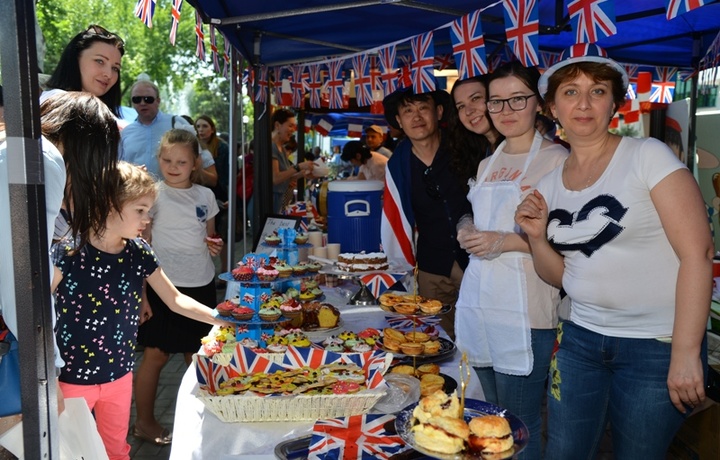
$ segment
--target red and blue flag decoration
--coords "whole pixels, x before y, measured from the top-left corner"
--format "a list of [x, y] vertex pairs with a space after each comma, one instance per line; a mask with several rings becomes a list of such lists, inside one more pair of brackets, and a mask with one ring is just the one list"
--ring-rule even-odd
[[211, 24], [209, 28], [210, 30], [210, 41], [211, 53], [214, 71], [218, 73], [220, 72], [219, 59], [219, 54], [217, 44], [215, 27]]
[[304, 104], [305, 90], [303, 79], [304, 65], [300, 65], [298, 66], [293, 66], [291, 71], [292, 75], [291, 88], [292, 86], [292, 107], [297, 108], [302, 108]]
[[273, 87], [276, 104], [280, 105], [282, 101], [282, 79], [283, 67], [277, 66], [279, 67], [274, 67], [273, 72]]
[[271, 361], [265, 357], [255, 352], [251, 349], [238, 344], [235, 349], [229, 364], [229, 372], [236, 372], [237, 374], [248, 373], [273, 373], [279, 371], [286, 370], [281, 366]]
[[156, 0], [138, 0], [134, 11], [134, 15], [142, 21], [148, 28], [152, 28], [152, 16], [153, 18], [156, 2]]
[[392, 93], [397, 89], [398, 79], [398, 72], [396, 66], [396, 48], [394, 44], [386, 47], [381, 48], [378, 52], [380, 68], [380, 77], [382, 85], [383, 94], [386, 96]]
[[[720, 31], [716, 36], [703, 57], [699, 63], [699, 69], [702, 70], [713, 69], [718, 66], [720, 66]], [[716, 80], [715, 79], [713, 74], [713, 76], [712, 81]]]
[[405, 55], [400, 56], [401, 65], [399, 74], [398, 85], [399, 88], [410, 88], [413, 86], [412, 73], [412, 57]]
[[639, 65], [635, 64], [631, 64], [623, 63], [620, 65], [622, 65], [626, 72], [628, 76], [628, 81], [631, 83], [635, 83], [637, 82], [637, 78], [639, 67]]
[[453, 22], [450, 29], [450, 34], [453, 47], [453, 51], [460, 81], [462, 80], [488, 73], [485, 49], [485, 42], [481, 25], [480, 11], [477, 10]]
[[334, 109], [342, 109], [344, 105], [343, 98], [343, 88], [344, 84], [343, 79], [343, 71], [342, 67], [344, 62], [340, 60], [328, 62], [329, 76], [328, 83], [329, 108]]
[[617, 34], [617, 29], [615, 23], [615, 17], [614, 0], [574, 0], [568, 4], [568, 11], [571, 21], [572, 26], [576, 33], [576, 43], [596, 43], [599, 39]]
[[362, 137], [363, 127], [363, 123], [362, 119], [356, 118], [348, 118], [348, 131], [347, 136], [351, 138], [356, 138], [358, 139]]
[[181, 11], [183, 0], [172, 0], [172, 12], [171, 10], [172, 21], [170, 33], [169, 38], [170, 43], [175, 47], [178, 26], [181, 16]]
[[413, 58], [411, 71], [413, 91], [416, 94], [426, 93], [435, 91], [436, 87], [433, 70], [434, 55], [433, 32], [431, 31], [424, 34], [417, 35], [411, 39], [411, 45]]
[[455, 61], [454, 56], [450, 53], [447, 54], [437, 55], [434, 58], [434, 63], [433, 65], [435, 69], [440, 70], [444, 70], [452, 67]]
[[196, 55], [201, 61], [205, 62], [205, 50], [204, 35], [202, 18], [199, 12], [196, 9], [195, 14], [196, 24], [195, 28], [196, 38]]
[[669, 104], [673, 102], [673, 99], [675, 87], [675, 79], [677, 72], [677, 67], [656, 67], [654, 72], [650, 98], [650, 102]]
[[547, 51], [540, 51], [540, 60], [539, 69], [546, 70], [553, 65], [560, 61], [560, 53], [551, 52]]
[[536, 66], [539, 64], [538, 53], [538, 37], [539, 29], [538, 10], [536, 0], [503, 0], [507, 42], [512, 46], [513, 53], [523, 65], [527, 67]]
[[334, 419], [318, 420], [315, 424], [309, 448], [309, 458], [328, 460], [340, 460], [349, 459], [368, 460], [386, 459], [406, 448], [402, 438], [395, 433], [386, 431], [385, 424], [393, 420], [395, 416], [391, 414], [362, 414]]
[[432, 335], [436, 333], [434, 326], [440, 324], [440, 317], [436, 316], [410, 316], [398, 314], [393, 314], [391, 315], [386, 315], [385, 318], [390, 327], [398, 329], [404, 329], [423, 328], [422, 332], [428, 333]]
[[283, 364], [290, 368], [311, 367], [309, 368], [316, 369], [322, 365], [341, 361], [343, 354], [328, 351], [322, 348], [306, 347], [297, 347], [290, 345], [283, 358]]
[[637, 99], [637, 84], [635, 83], [629, 83], [628, 86], [626, 94], [626, 99], [630, 100]]
[[261, 66], [259, 69], [259, 73], [257, 81], [258, 85], [257, 91], [255, 95], [255, 102], [265, 103], [267, 102], [268, 92], [268, 66]]
[[199, 385], [206, 388], [209, 393], [216, 393], [220, 383], [227, 380], [228, 376], [226, 367], [213, 361], [212, 359], [202, 355], [195, 355], [196, 367], [196, 375]]
[[671, 20], [677, 16], [688, 12], [692, 10], [700, 7], [705, 5], [706, 0], [667, 0], [666, 12], [666, 16], [667, 20]]
[[230, 57], [231, 53], [231, 49], [230, 44], [226, 37], [223, 35], [224, 40], [223, 42], [224, 46], [223, 59], [223, 77], [227, 79], [229, 76]]
[[308, 84], [309, 88], [309, 102], [311, 108], [321, 108], [322, 102], [321, 94], [323, 85], [321, 68], [321, 64], [316, 64], [312, 65], [308, 65], [309, 76], [309, 80]]
[[361, 276], [361, 280], [368, 288], [375, 298], [377, 298], [388, 289], [402, 278], [405, 274], [393, 274], [385, 272], [380, 272], [376, 273], [372, 273]]
[[316, 132], [324, 136], [328, 136], [333, 126], [333, 119], [328, 116], [322, 116], [317, 123], [315, 127]]
[[371, 83], [371, 88], [373, 92], [382, 89], [381, 74], [379, 67], [379, 60], [378, 56], [372, 55], [369, 58], [369, 63]]
[[372, 81], [369, 70], [368, 55], [362, 54], [352, 58], [352, 65], [354, 74], [356, 101], [359, 106], [368, 106], [372, 104]]

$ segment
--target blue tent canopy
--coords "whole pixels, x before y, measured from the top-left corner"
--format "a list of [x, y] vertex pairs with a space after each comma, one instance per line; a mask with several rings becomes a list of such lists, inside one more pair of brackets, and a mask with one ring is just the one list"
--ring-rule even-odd
[[[218, 26], [240, 53], [254, 64], [280, 65], [318, 61], [332, 56], [349, 55], [398, 42], [398, 55], [410, 55], [408, 38], [434, 30], [435, 55], [451, 52], [448, 24], [467, 13], [480, 10], [487, 54], [491, 54], [505, 45], [505, 31], [502, 1], [493, 0], [362, 0], [342, 2], [338, 0], [267, 0], [260, 2], [239, 2], [235, 0], [189, 0], [202, 14], [206, 20]], [[617, 34], [597, 41], [615, 59], [622, 62], [691, 68], [698, 56], [704, 54], [720, 28], [720, 2], [707, 0], [707, 4], [668, 21], [665, 12], [667, 0], [616, 0], [614, 4]], [[570, 25], [567, 10], [568, 0], [538, 0], [540, 28], [539, 45], [541, 50], [558, 52], [575, 43], [575, 34]]]

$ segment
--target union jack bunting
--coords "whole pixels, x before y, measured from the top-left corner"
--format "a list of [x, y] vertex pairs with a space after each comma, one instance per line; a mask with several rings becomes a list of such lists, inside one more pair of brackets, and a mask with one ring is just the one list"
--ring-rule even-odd
[[374, 273], [363, 275], [361, 278], [362, 282], [367, 286], [375, 298], [377, 298], [405, 275], [403, 274], [392, 274], [384, 272], [379, 273]]
[[572, 26], [576, 33], [576, 43], [596, 43], [600, 38], [607, 37], [617, 34], [615, 19], [614, 0], [575, 0], [568, 4], [568, 12], [571, 20]]
[[626, 99], [633, 100], [633, 99], [637, 99], [637, 84], [635, 83], [629, 83], [628, 88], [626, 94]]
[[[700, 61], [699, 65], [699, 69], [704, 70], [710, 69], [720, 65], [720, 32], [716, 36], [703, 57]], [[714, 78], [711, 79], [714, 81]]]
[[503, 0], [506, 34], [507, 42], [512, 45], [512, 49], [514, 54], [525, 67], [537, 66], [539, 64], [538, 53], [538, 40], [539, 26], [537, 6], [536, 0]]
[[367, 106], [372, 104], [372, 81], [369, 70], [368, 56], [364, 54], [352, 57], [352, 63], [354, 74], [356, 101], [359, 106]]
[[308, 367], [316, 369], [322, 365], [341, 361], [342, 354], [328, 351], [322, 348], [289, 346], [283, 358], [283, 365], [293, 368]]
[[433, 32], [431, 31], [424, 34], [417, 35], [411, 39], [411, 45], [413, 58], [411, 74], [412, 74], [412, 80], [413, 90], [415, 94], [425, 93], [435, 91], [436, 87], [433, 71], [434, 51], [433, 36]]
[[152, 28], [152, 18], [154, 14], [155, 4], [156, 6], [156, 0], [138, 0], [134, 11], [134, 15], [142, 21], [148, 28]]
[[639, 68], [639, 65], [635, 64], [633, 64], [621, 63], [621, 64], [625, 70], [628, 76], [629, 83], [633, 83], [637, 82], [637, 76]]
[[434, 326], [440, 323], [440, 317], [436, 316], [430, 316], [416, 317], [397, 314], [393, 314], [391, 315], [386, 315], [385, 318], [387, 322], [391, 327], [399, 329], [404, 329], [423, 328], [422, 332], [428, 333], [432, 335], [437, 335], [438, 332], [434, 329]]
[[398, 87], [403, 88], [408, 88], [412, 87], [413, 83], [412, 76], [412, 60], [410, 56], [402, 55], [400, 59], [402, 63], [400, 70], [398, 82]]
[[456, 65], [461, 80], [488, 73], [485, 51], [485, 43], [481, 26], [480, 11], [477, 10], [453, 22], [450, 29], [450, 33]]
[[237, 345], [229, 364], [230, 371], [238, 372], [238, 374], [245, 373], [273, 373], [278, 371], [286, 370], [281, 366], [271, 361], [261, 355], [256, 353], [252, 349]]
[[675, 87], [675, 79], [677, 71], [677, 68], [673, 67], [656, 67], [654, 75], [650, 97], [650, 102], [663, 103], [668, 104], [673, 102], [673, 99]]
[[387, 459], [407, 447], [399, 435], [385, 431], [385, 424], [395, 418], [393, 414], [362, 414], [334, 419], [318, 420], [315, 424], [309, 448], [309, 458], [336, 459], [334, 460], [351, 459], [366, 460]]
[[678, 70], [678, 77], [681, 81], [686, 82], [690, 80], [696, 75], [700, 72], [699, 71], [695, 69], [685, 69], [681, 70]]
[[334, 109], [343, 109], [343, 72], [342, 68], [343, 62], [341, 59], [336, 61], [332, 61], [328, 63], [329, 73], [328, 85], [329, 101], [329, 108]]
[[543, 70], [547, 69], [559, 61], [560, 57], [560, 53], [556, 53], [547, 51], [540, 51], [540, 61], [539, 68]]
[[305, 66], [292, 66], [292, 78], [291, 82], [292, 94], [292, 107], [297, 108], [302, 108], [304, 104], [305, 90], [303, 80], [303, 73]]
[[266, 103], [268, 99], [268, 66], [261, 66], [259, 69], [259, 74], [257, 80], [258, 87], [255, 96], [255, 102]]
[[688, 12], [692, 10], [700, 7], [705, 5], [706, 1], [704, 0], [667, 0], [666, 15], [667, 20], [671, 20], [677, 16]]
[[438, 70], [444, 70], [452, 67], [455, 61], [452, 54], [448, 53], [449, 54], [438, 55], [434, 56], [434, 60], [433, 67]]
[[379, 60], [378, 56], [373, 55], [369, 57], [369, 63], [371, 83], [371, 90], [374, 91], [382, 88], [381, 75], [379, 67]]
[[515, 58], [512, 50], [507, 43], [504, 46], [496, 48], [496, 49], [490, 56], [488, 60], [488, 71], [492, 72], [499, 68], [503, 64], [511, 61]]
[[273, 75], [274, 77], [273, 82], [273, 86], [276, 104], [281, 104], [282, 100], [282, 79], [283, 67], [275, 67], [273, 71]]
[[201, 61], [205, 62], [205, 48], [204, 37], [203, 24], [202, 19], [198, 11], [196, 9], [195, 14], [196, 24], [195, 28], [196, 38], [196, 55]]
[[231, 50], [229, 42], [225, 36], [223, 36], [224, 40], [223, 41], [224, 46], [223, 59], [223, 77], [227, 79], [229, 76], [229, 70]]
[[378, 51], [381, 76], [380, 76], [382, 85], [383, 93], [386, 96], [397, 90], [398, 74], [396, 67], [396, 49], [394, 44], [390, 46], [384, 47]]
[[215, 27], [211, 24], [209, 28], [210, 30], [210, 41], [211, 53], [214, 71], [218, 73], [220, 72], [219, 60], [219, 56], [216, 38], [216, 34]]
[[172, 17], [172, 21], [170, 33], [169, 38], [170, 43], [175, 47], [177, 31], [179, 23], [181, 16], [181, 11], [183, 0], [173, 0], [171, 15]]
[[321, 108], [322, 77], [321, 68], [321, 64], [316, 64], [314, 65], [308, 65], [309, 77], [308, 83], [310, 96], [309, 100], [311, 108]]

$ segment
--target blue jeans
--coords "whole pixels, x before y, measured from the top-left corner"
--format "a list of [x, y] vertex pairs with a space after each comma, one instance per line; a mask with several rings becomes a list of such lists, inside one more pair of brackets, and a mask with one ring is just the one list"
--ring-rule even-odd
[[495, 372], [491, 367], [475, 369], [482, 385], [486, 401], [504, 408], [521, 419], [527, 425], [530, 435], [528, 445], [518, 457], [518, 459], [533, 460], [538, 460], [542, 458], [542, 417], [541, 413], [546, 381], [551, 357], [556, 337], [556, 331], [552, 329], [531, 329], [531, 344], [533, 352], [533, 371], [527, 376], [515, 376]]
[[[548, 458], [563, 460], [594, 459], [608, 420], [611, 424], [614, 458], [620, 460], [642, 460], [664, 459], [674, 435], [686, 417], [672, 405], [667, 386], [667, 376], [670, 360], [671, 344], [654, 339], [640, 339], [609, 337], [591, 331], [567, 321], [558, 326], [558, 348], [551, 364], [548, 392]], [[706, 341], [702, 349], [703, 365], [707, 363]]]

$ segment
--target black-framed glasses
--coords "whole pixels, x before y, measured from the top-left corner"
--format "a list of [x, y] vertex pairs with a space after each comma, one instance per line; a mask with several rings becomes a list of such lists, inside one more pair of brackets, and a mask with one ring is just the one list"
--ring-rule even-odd
[[142, 100], [143, 101], [147, 104], [151, 104], [155, 102], [156, 98], [152, 96], [133, 96], [131, 99], [133, 104], [140, 104]]
[[111, 32], [99, 25], [92, 24], [84, 31], [83, 38], [97, 37], [102, 39], [109, 40], [117, 41], [120, 46], [124, 48], [124, 42], [118, 35]]
[[440, 189], [432, 173], [432, 167], [427, 167], [423, 173], [423, 181], [426, 187], [425, 190], [429, 197], [434, 200], [438, 200], [441, 198]]
[[527, 106], [527, 100], [532, 97], [537, 96], [534, 94], [530, 94], [532, 95], [516, 96], [505, 99], [491, 99], [486, 102], [488, 112], [493, 113], [500, 113], [504, 108], [506, 102], [512, 111], [519, 111], [524, 110]]

